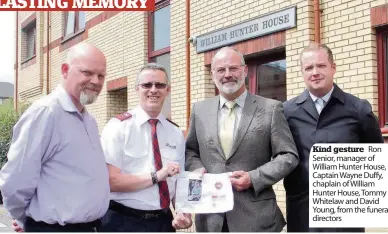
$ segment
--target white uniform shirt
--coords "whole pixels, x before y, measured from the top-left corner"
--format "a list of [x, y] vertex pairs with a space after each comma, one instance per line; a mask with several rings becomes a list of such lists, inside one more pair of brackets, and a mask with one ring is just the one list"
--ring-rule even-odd
[[[108, 122], [103, 131], [101, 137], [101, 142], [107, 163], [112, 165], [121, 169], [121, 173], [138, 174], [150, 173], [155, 171], [151, 132], [151, 125], [147, 122], [150, 118], [148, 114], [139, 106], [128, 112], [133, 116], [122, 121], [117, 118], [113, 118]], [[169, 162], [180, 163], [180, 171], [184, 171], [185, 149], [185, 140], [182, 131], [176, 126], [171, 123], [160, 113], [158, 118], [157, 131], [158, 140], [163, 166], [166, 167]], [[159, 189], [156, 184], [151, 187], [134, 192], [111, 192], [111, 199], [128, 207], [143, 210], [153, 210], [160, 209]], [[178, 175], [167, 178], [170, 195], [171, 200], [175, 194], [175, 186]]]

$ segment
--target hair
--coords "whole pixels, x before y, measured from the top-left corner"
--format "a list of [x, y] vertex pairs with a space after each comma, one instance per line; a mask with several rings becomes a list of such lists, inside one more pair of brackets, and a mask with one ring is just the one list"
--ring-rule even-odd
[[334, 64], [334, 61], [333, 54], [330, 48], [324, 44], [316, 43], [317, 42], [312, 42], [306, 47], [305, 47], [300, 55], [300, 64], [302, 67], [302, 59], [303, 53], [310, 51], [316, 51], [321, 49], [325, 51], [328, 56], [328, 59], [331, 64]]
[[142, 71], [147, 70], [157, 70], [162, 71], [165, 75], [167, 82], [168, 85], [170, 85], [170, 79], [167, 73], [167, 71], [165, 67], [157, 63], [149, 63], [145, 65], [144, 65], [137, 74], [136, 81], [136, 86], [139, 85], [140, 81], [140, 79], [139, 75], [140, 75]]
[[240, 56], [241, 60], [241, 65], [245, 65], [245, 62], [244, 57], [241, 52], [234, 48], [232, 47], [227, 46], [223, 47], [217, 51], [215, 55], [213, 57], [211, 61], [211, 69], [213, 69], [213, 66], [215, 59], [217, 56], [219, 54], [226, 50], [232, 50], [234, 51]]

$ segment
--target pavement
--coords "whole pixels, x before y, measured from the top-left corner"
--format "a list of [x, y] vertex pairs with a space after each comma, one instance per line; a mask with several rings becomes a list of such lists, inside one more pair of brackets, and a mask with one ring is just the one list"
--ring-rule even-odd
[[4, 205], [0, 205], [0, 233], [5, 232], [13, 232], [12, 228], [11, 227], [11, 219], [8, 215], [6, 211], [3, 206]]

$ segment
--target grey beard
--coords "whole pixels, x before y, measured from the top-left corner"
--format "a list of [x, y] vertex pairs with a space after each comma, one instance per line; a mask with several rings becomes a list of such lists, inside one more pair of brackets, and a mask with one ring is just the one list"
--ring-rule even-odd
[[230, 88], [225, 87], [220, 83], [217, 82], [216, 85], [219, 90], [223, 92], [228, 94], [232, 94], [238, 91], [242, 86], [243, 84], [244, 86], [244, 82], [238, 81], [234, 87], [228, 87]]
[[80, 96], [80, 104], [83, 106], [88, 105], [94, 103], [97, 99], [98, 95], [91, 94], [89, 95], [85, 93], [87, 92], [81, 91]]

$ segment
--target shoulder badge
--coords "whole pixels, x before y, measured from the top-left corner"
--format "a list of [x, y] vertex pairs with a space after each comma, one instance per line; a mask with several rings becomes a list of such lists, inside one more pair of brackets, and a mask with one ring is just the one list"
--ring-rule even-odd
[[123, 113], [116, 116], [114, 117], [120, 120], [121, 121], [123, 121], [132, 117], [132, 115], [130, 113], [126, 112]]
[[179, 125], [178, 125], [169, 119], [167, 117], [166, 120], [174, 125], [179, 128]]

